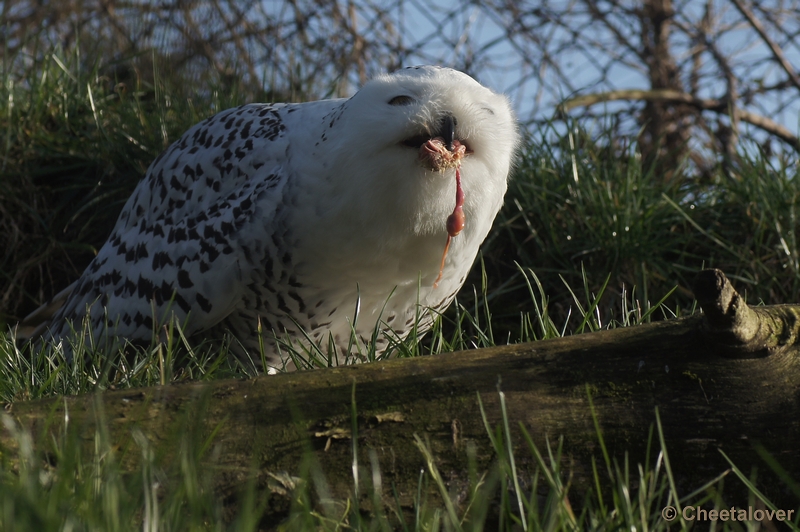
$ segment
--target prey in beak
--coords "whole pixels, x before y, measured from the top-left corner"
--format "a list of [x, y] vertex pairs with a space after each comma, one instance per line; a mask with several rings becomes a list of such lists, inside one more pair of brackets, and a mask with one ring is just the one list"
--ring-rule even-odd
[[441, 120], [439, 128], [434, 137], [425, 139], [417, 136], [403, 143], [407, 145], [416, 145], [416, 141], [421, 141], [419, 145], [419, 160], [422, 166], [430, 170], [441, 172], [450, 168], [456, 168], [460, 165], [463, 158], [470, 153], [466, 145], [456, 138], [456, 129], [457, 121], [455, 117], [447, 113]]
[[466, 144], [456, 138], [457, 119], [451, 114], [446, 114], [440, 119], [437, 130], [432, 138], [427, 134], [421, 134], [408, 138], [401, 142], [403, 146], [419, 149], [418, 158], [424, 168], [441, 173], [450, 168], [455, 168], [455, 205], [453, 211], [446, 220], [445, 225], [447, 237], [440, 264], [438, 275], [432, 287], [437, 288], [443, 277], [446, 258], [452, 239], [458, 235], [464, 229], [466, 218], [463, 208], [465, 197], [461, 182], [460, 168], [462, 159], [471, 153]]
[[465, 197], [461, 182], [460, 168], [462, 159], [469, 153], [467, 146], [455, 138], [456, 118], [448, 113], [442, 119], [438, 135], [424, 142], [419, 149], [419, 159], [423, 166], [432, 170], [442, 173], [449, 168], [455, 168], [455, 206], [453, 211], [448, 217], [445, 224], [447, 237], [440, 264], [438, 275], [432, 287], [437, 288], [443, 277], [446, 258], [452, 239], [458, 235], [464, 229], [466, 216], [463, 210]]

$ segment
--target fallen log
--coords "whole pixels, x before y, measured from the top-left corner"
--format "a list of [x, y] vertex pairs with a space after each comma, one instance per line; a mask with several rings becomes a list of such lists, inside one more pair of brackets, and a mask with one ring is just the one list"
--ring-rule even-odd
[[[744, 472], [754, 465], [766, 469], [753, 447], [760, 444], [796, 479], [800, 479], [800, 367], [796, 346], [800, 306], [748, 307], [720, 270], [701, 271], [693, 290], [705, 314], [680, 319], [532, 343], [321, 370], [268, 376], [246, 381], [220, 381], [107, 392], [103, 394], [14, 403], [5, 408], [18, 424], [34, 433], [61, 430], [66, 413], [91, 441], [98, 419], [107, 426], [112, 442], [126, 442], [136, 428], [155, 443], [175, 427], [187, 413], [202, 412], [200, 436], [216, 431], [214, 440], [219, 446], [215, 466], [226, 472], [219, 480], [220, 493], [233, 493], [254, 465], [259, 469], [265, 484], [296, 474], [305, 452], [312, 452], [322, 467], [334, 497], [348, 498], [353, 491], [353, 398], [357, 412], [357, 451], [365, 472], [377, 456], [388, 501], [394, 484], [402, 504], [410, 505], [417, 493], [420, 470], [426, 462], [415, 442], [415, 434], [427, 442], [452, 492], [467, 489], [467, 450], [473, 443], [479, 463], [486, 466], [493, 458], [478, 404], [479, 395], [491, 427], [502, 423], [499, 390], [503, 392], [514, 441], [517, 468], [527, 475], [536, 465], [518, 432], [521, 422], [540, 449], [564, 436], [564, 467], [572, 473], [573, 491], [581, 493], [591, 475], [591, 458], [600, 459], [597, 435], [589, 404], [589, 394], [607, 446], [616, 457], [628, 451], [632, 463], [643, 460], [645, 443], [658, 407], [668, 452], [680, 488], [686, 492], [699, 486], [729, 467], [718, 450], [723, 450]], [[764, 489], [779, 500], [786, 495], [777, 482]], [[7, 450], [15, 445], [7, 431], [0, 433], [0, 442]], [[278, 504], [268, 511], [283, 512], [287, 508]]]

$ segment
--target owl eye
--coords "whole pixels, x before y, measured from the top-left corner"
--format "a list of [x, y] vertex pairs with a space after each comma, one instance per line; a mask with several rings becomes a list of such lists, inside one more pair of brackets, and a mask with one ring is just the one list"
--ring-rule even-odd
[[389, 100], [388, 104], [395, 106], [404, 106], [409, 105], [415, 101], [412, 97], [405, 95], [398, 95]]

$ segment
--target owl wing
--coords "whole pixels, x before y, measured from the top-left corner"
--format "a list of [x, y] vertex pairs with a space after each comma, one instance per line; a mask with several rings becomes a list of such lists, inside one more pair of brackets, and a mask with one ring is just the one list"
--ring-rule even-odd
[[78, 327], [88, 308], [94, 335], [107, 328], [113, 334], [135, 340], [149, 340], [155, 326], [174, 316], [186, 324], [186, 334], [192, 334], [210, 328], [231, 313], [239, 303], [253, 263], [263, 251], [259, 246], [271, 236], [274, 210], [283, 200], [283, 189], [292, 176], [286, 156], [290, 145], [288, 117], [292, 122], [291, 110], [301, 105], [267, 105], [253, 104], [222, 112], [193, 127], [153, 162], [145, 176], [125, 205], [110, 237], [84, 272], [50, 328], [54, 336], [63, 338], [71, 326]]

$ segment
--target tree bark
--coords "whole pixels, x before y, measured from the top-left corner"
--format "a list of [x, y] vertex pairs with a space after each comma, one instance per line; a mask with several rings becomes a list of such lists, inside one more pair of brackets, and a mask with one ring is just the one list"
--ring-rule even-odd
[[[696, 110], [690, 106], [674, 101], [658, 99], [646, 99], [645, 107], [639, 118], [643, 133], [638, 140], [645, 161], [653, 161], [657, 159], [668, 168], [679, 168], [688, 151], [687, 142], [691, 135], [690, 130]], [[641, 59], [646, 65], [651, 90], [669, 90], [683, 92], [683, 86], [678, 65], [672, 50], [670, 39], [675, 11], [672, 0], [645, 0], [636, 11], [640, 27]], [[664, 172], [665, 179], [671, 178], [673, 172]]]
[[[526, 476], [537, 467], [519, 432], [521, 422], [540, 449], [564, 436], [564, 469], [572, 473], [572, 492], [582, 497], [591, 477], [591, 457], [602, 462], [587, 391], [591, 393], [595, 412], [609, 451], [620, 459], [628, 451], [631, 464], [643, 461], [647, 436], [658, 409], [679, 491], [686, 494], [729, 468], [718, 450], [724, 451], [745, 473], [758, 466], [760, 485], [779, 501], [785, 494], [780, 484], [766, 478], [767, 468], [753, 448], [760, 443], [796, 480], [800, 479], [800, 399], [800, 369], [796, 349], [800, 306], [748, 307], [721, 272], [707, 269], [699, 275], [694, 291], [705, 313], [687, 318], [544, 341], [441, 355], [262, 377], [247, 381], [220, 381], [107, 392], [103, 394], [15, 403], [5, 408], [17, 423], [37, 436], [48, 423], [50, 432], [62, 431], [65, 407], [72, 425], [81, 427], [90, 446], [98, 419], [106, 423], [112, 442], [122, 445], [137, 427], [154, 443], [162, 439], [189, 413], [197, 418], [205, 435], [218, 428], [213, 440], [221, 446], [215, 463], [220, 469], [220, 494], [233, 494], [255, 464], [267, 485], [297, 474], [305, 452], [312, 452], [326, 475], [333, 497], [347, 498], [353, 491], [352, 397], [354, 393], [357, 416], [357, 445], [362, 479], [367, 486], [371, 461], [378, 456], [385, 500], [393, 501], [393, 483], [403, 505], [411, 505], [418, 488], [419, 472], [426, 464], [413, 435], [427, 440], [450, 490], [457, 494], [467, 488], [467, 446], [474, 441], [479, 467], [488, 467], [493, 457], [478, 405], [479, 395], [492, 428], [502, 422], [498, 389], [503, 392], [514, 440], [516, 466]], [[17, 444], [3, 430], [0, 443], [7, 449]], [[268, 512], [284, 512], [289, 504], [272, 503]], [[746, 499], [729, 502], [746, 507]]]

